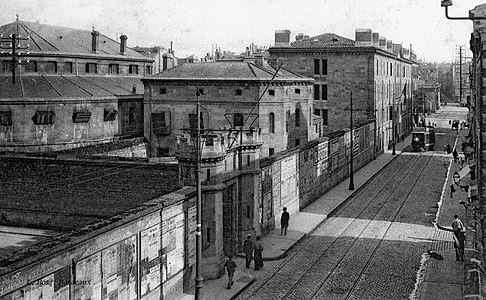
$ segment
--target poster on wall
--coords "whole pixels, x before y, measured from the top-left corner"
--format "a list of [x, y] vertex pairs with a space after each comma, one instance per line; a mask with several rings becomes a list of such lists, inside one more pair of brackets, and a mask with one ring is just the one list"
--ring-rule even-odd
[[195, 265], [196, 261], [196, 227], [197, 223], [196, 206], [194, 205], [188, 209], [188, 222], [187, 226], [188, 226], [187, 230], [188, 234], [187, 247], [188, 254], [187, 255], [188, 264], [193, 265]]
[[141, 259], [140, 263], [141, 277], [141, 295], [142, 297], [160, 285], [160, 259], [159, 255], [161, 247], [160, 232], [160, 223], [141, 232]]
[[29, 285], [2, 298], [2, 300], [29, 300], [33, 299], [38, 300], [62, 300], [69, 299], [70, 288], [70, 267], [64, 267], [56, 272], [36, 281]]
[[184, 265], [184, 225], [185, 221], [184, 214], [182, 210], [182, 206], [175, 206], [177, 207], [172, 207], [163, 211], [162, 228], [162, 273], [163, 275], [162, 282], [167, 281], [183, 269]]
[[317, 169], [317, 176], [321, 176], [327, 172], [327, 163], [328, 151], [328, 147], [327, 143], [323, 142], [325, 143], [320, 143], [318, 146], [318, 152], [316, 157]]
[[125, 299], [132, 300], [137, 298], [136, 284], [137, 280], [136, 255], [136, 237], [134, 236], [124, 240], [102, 251], [101, 258], [102, 282], [102, 288], [101, 299]]
[[76, 280], [87, 284], [76, 284], [74, 287], [75, 300], [101, 300], [101, 251], [84, 259], [76, 263]]
[[272, 184], [272, 191], [273, 199], [274, 203], [273, 208], [275, 214], [279, 214], [280, 213], [282, 204], [281, 199], [281, 175], [280, 177], [281, 169], [281, 165], [279, 160], [278, 162], [274, 163], [271, 168]]

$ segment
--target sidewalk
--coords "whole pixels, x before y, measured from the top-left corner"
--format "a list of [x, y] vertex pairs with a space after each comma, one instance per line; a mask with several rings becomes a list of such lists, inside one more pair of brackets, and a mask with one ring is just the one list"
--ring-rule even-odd
[[[369, 180], [396, 157], [390, 149], [353, 174], [355, 189], [352, 191], [348, 189], [349, 179], [345, 180], [301, 211], [292, 214], [287, 236], [280, 236], [280, 225], [277, 221], [276, 229], [262, 237], [263, 250], [263, 259], [267, 262], [285, 257], [287, 252], [299, 241], [312, 231], [346, 201], [353, 193], [357, 191]], [[203, 294], [205, 299], [223, 300], [234, 299], [247, 287], [252, 284], [259, 274], [251, 269], [245, 269], [245, 260], [241, 257], [235, 257], [235, 261], [238, 267], [234, 277], [234, 284], [231, 290], [226, 289], [227, 281], [226, 275], [218, 279], [204, 281]], [[448, 215], [456, 213], [464, 218], [459, 212], [460, 205], [458, 199], [460, 192], [456, 192], [454, 201], [443, 201], [440, 207], [440, 215], [443, 209], [446, 215], [438, 220], [445, 222], [444, 226], [449, 228], [452, 221]], [[412, 136], [408, 136], [404, 141], [397, 144], [395, 149], [398, 156], [402, 150], [410, 144]], [[438, 281], [441, 277], [441, 270], [435, 268], [433, 274], [426, 273], [427, 279]], [[435, 292], [436, 286], [432, 287], [429, 284], [428, 297], [420, 299], [447, 299], [431, 297]], [[457, 272], [461, 271], [459, 279], [463, 277], [463, 270], [456, 269], [447, 271], [454, 277], [459, 276]], [[194, 299], [194, 295], [185, 294], [180, 300]], [[449, 188], [445, 188], [445, 193], [448, 197]], [[453, 170], [449, 175], [449, 179], [452, 180]], [[448, 253], [445, 262], [450, 259]], [[447, 200], [451, 198], [443, 198]]]

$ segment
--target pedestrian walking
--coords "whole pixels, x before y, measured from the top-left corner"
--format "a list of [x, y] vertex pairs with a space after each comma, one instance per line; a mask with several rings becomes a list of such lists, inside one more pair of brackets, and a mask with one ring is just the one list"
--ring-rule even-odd
[[454, 147], [453, 154], [454, 162], [457, 162], [458, 160], [458, 153], [456, 149]]
[[464, 252], [465, 236], [464, 232], [465, 230], [464, 226], [462, 222], [458, 217], [457, 215], [454, 215], [454, 220], [452, 223], [452, 227], [454, 234], [454, 246], [456, 253], [456, 261], [463, 261], [464, 259]]
[[247, 235], [247, 239], [244, 241], [243, 246], [243, 250], [245, 254], [246, 266], [246, 268], [249, 268], [252, 260], [253, 258], [254, 244], [251, 238], [251, 235]]
[[453, 193], [456, 191], [454, 185], [451, 185], [450, 188], [450, 197], [453, 198]]
[[263, 266], [263, 262], [262, 255], [263, 247], [261, 241], [261, 237], [259, 236], [257, 236], [254, 245], [254, 264], [255, 270], [260, 270]]
[[225, 267], [228, 275], [228, 282], [227, 289], [231, 289], [232, 286], [234, 282], [233, 279], [235, 271], [237, 266], [235, 262], [233, 261], [232, 256], [233, 255], [228, 255], [228, 258], [225, 263]]
[[288, 212], [286, 207], [284, 207], [282, 213], [280, 223], [281, 221], [281, 235], [286, 235], [287, 233], [287, 229], [289, 225], [289, 220], [290, 216]]

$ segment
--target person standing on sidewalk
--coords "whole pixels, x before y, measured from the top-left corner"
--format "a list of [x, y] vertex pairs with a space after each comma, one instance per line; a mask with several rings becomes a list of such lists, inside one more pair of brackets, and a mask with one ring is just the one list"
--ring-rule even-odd
[[458, 153], [456, 149], [454, 147], [453, 154], [454, 162], [457, 162], [458, 160]]
[[454, 235], [454, 246], [456, 254], [456, 261], [463, 261], [464, 259], [464, 247], [465, 241], [464, 226], [462, 222], [458, 217], [457, 215], [454, 215], [454, 220], [452, 223], [452, 227]]
[[286, 207], [284, 207], [283, 210], [281, 217], [281, 234], [279, 235], [286, 235], [287, 233], [287, 229], [289, 225], [289, 220], [290, 216], [288, 212]]
[[232, 255], [228, 255], [228, 258], [225, 263], [225, 267], [228, 275], [228, 282], [227, 289], [231, 289], [232, 286], [234, 282], [233, 279], [236, 267], [237, 267], [236, 263], [232, 260]]
[[254, 264], [255, 270], [260, 270], [263, 266], [263, 260], [262, 255], [263, 247], [261, 241], [261, 237], [259, 236], [257, 236], [254, 245]]
[[245, 254], [246, 264], [246, 268], [249, 268], [252, 260], [253, 258], [254, 244], [252, 240], [251, 239], [251, 235], [247, 235], [247, 239], [244, 241], [243, 246], [243, 250]]

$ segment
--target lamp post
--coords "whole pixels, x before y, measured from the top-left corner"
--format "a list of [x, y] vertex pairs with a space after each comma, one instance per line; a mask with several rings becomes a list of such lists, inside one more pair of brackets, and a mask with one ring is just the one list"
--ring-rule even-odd
[[354, 133], [353, 132], [353, 105], [352, 107], [353, 101], [352, 96], [353, 94], [351, 90], [350, 95], [350, 140], [351, 144], [350, 153], [350, 173], [349, 190], [354, 190], [353, 165], [353, 153], [354, 149], [353, 138]]
[[196, 92], [197, 100], [197, 106], [196, 110], [197, 118], [196, 149], [196, 190], [197, 194], [196, 209], [196, 261], [195, 286], [195, 299], [198, 300], [204, 299], [202, 297], [203, 278], [201, 275], [202, 247], [202, 230], [201, 226], [202, 220], [202, 212], [201, 205], [202, 207], [201, 182], [200, 178], [201, 176], [201, 138], [200, 107], [200, 102], [199, 98], [200, 94], [199, 88], [198, 87]]

